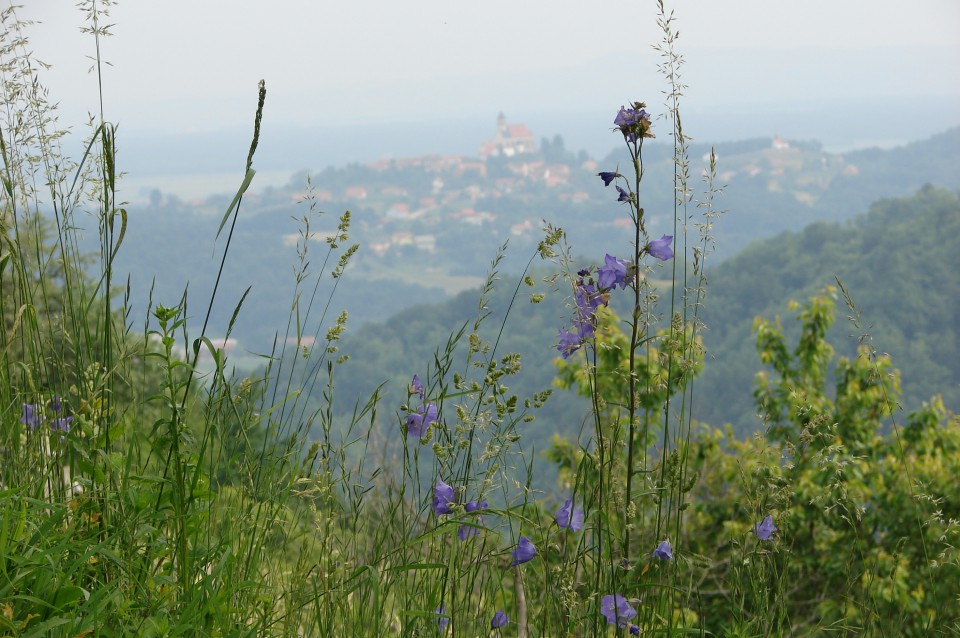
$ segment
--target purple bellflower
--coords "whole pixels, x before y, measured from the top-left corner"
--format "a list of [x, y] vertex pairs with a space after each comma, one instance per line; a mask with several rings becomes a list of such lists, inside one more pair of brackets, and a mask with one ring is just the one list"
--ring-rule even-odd
[[435, 609], [435, 613], [438, 617], [437, 619], [437, 623], [440, 633], [443, 634], [450, 622], [450, 618], [448, 617], [445, 605], [441, 605]]
[[611, 255], [605, 254], [605, 265], [599, 268], [597, 281], [600, 288], [606, 290], [610, 290], [619, 285], [621, 289], [625, 289], [627, 282], [627, 273], [628, 263]]
[[614, 123], [623, 133], [626, 137], [630, 133], [630, 129], [636, 124], [637, 116], [637, 111], [632, 108], [625, 108], [622, 105], [615, 118]]
[[526, 537], [521, 536], [516, 548], [511, 552], [513, 559], [510, 566], [515, 566], [529, 561], [537, 554], [536, 549], [532, 542]]
[[430, 424], [436, 422], [438, 417], [438, 410], [436, 404], [430, 402], [419, 406], [415, 412], [409, 412], [407, 416], [407, 434], [421, 438]]
[[575, 287], [575, 296], [577, 308], [580, 315], [586, 318], [593, 316], [596, 310], [606, 303], [602, 292], [597, 290], [596, 286], [591, 283], [585, 283], [582, 278]]
[[665, 261], [674, 257], [674, 253], [671, 247], [673, 236], [668, 235], [664, 235], [658, 240], [653, 240], [648, 243], [647, 248], [647, 253], [656, 258]]
[[559, 341], [557, 348], [563, 358], [566, 359], [580, 348], [581, 344], [581, 340], [577, 334], [562, 328], [559, 331]]
[[606, 305], [605, 295], [592, 284], [584, 283], [582, 279], [575, 288], [576, 309], [577, 313], [574, 323], [581, 341], [593, 337], [596, 320], [596, 310], [602, 306]]
[[51, 407], [54, 412], [59, 413], [62, 409], [62, 401], [59, 395], [55, 395], [51, 401]]
[[555, 514], [555, 520], [558, 527], [576, 531], [583, 529], [584, 513], [582, 509], [574, 505], [572, 499], [567, 499], [564, 504]]
[[502, 610], [498, 610], [493, 616], [490, 622], [491, 629], [499, 629], [505, 626], [509, 620], [509, 616]]
[[605, 187], [608, 187], [613, 180], [619, 175], [617, 172], [601, 172], [597, 174], [603, 181]]
[[596, 318], [592, 315], [582, 316], [575, 319], [573, 323], [576, 330], [578, 340], [582, 343], [584, 341], [593, 338], [595, 331], [595, 326]]
[[672, 560], [673, 558], [672, 549], [669, 540], [665, 540], [660, 542], [656, 549], [652, 553], [653, 557], [663, 560]]
[[[480, 530], [475, 527], [468, 525], [460, 525], [457, 534], [459, 540], [464, 541], [469, 537], [473, 536], [478, 534]], [[465, 512], [470, 513], [480, 510], [487, 509], [489, 505], [485, 498], [469, 502], [465, 506]], [[476, 516], [477, 524], [483, 525], [483, 520], [481, 516]]]
[[629, 633], [632, 635], [639, 636], [640, 634], [640, 627], [637, 625], [630, 625], [629, 629]]
[[39, 413], [36, 405], [30, 404], [23, 404], [23, 410], [20, 422], [28, 426], [31, 430], [37, 427], [43, 422], [43, 418]]
[[754, 525], [753, 530], [760, 541], [768, 541], [777, 530], [774, 524], [772, 516], [768, 514], [761, 522]]
[[[559, 343], [557, 347], [563, 358], [567, 358], [581, 346], [585, 340], [592, 338], [595, 334], [596, 318], [596, 310], [602, 306], [606, 305], [608, 296], [603, 290], [599, 290], [592, 280], [590, 270], [584, 269], [578, 272], [579, 277], [574, 287], [575, 291], [576, 313], [573, 324], [576, 329], [576, 334], [563, 328], [559, 332]], [[611, 277], [616, 281], [617, 277], [615, 272], [604, 277]]]
[[453, 488], [438, 477], [437, 482], [434, 488], [434, 497], [431, 506], [437, 516], [444, 514], [450, 514], [452, 510], [451, 506], [456, 500], [455, 492]]
[[630, 605], [626, 598], [619, 594], [604, 595], [601, 600], [600, 612], [606, 619], [608, 623], [616, 626], [621, 629], [626, 628], [630, 620], [634, 618], [637, 614], [636, 610]]
[[55, 419], [51, 422], [51, 427], [53, 430], [60, 431], [66, 433], [70, 433], [70, 426], [74, 418], [73, 416], [69, 416]]
[[615, 186], [615, 187], [619, 193], [618, 202], [630, 202], [630, 194], [625, 190], [619, 186]]
[[410, 395], [417, 394], [422, 401], [425, 396], [425, 391], [423, 386], [417, 374], [414, 374], [410, 385], [408, 391]]
[[587, 280], [590, 275], [590, 271], [580, 271], [578, 280], [575, 287], [576, 316], [573, 322], [581, 341], [593, 338], [596, 324], [596, 311], [601, 307], [607, 305], [608, 296], [603, 290], [599, 290], [592, 280]]

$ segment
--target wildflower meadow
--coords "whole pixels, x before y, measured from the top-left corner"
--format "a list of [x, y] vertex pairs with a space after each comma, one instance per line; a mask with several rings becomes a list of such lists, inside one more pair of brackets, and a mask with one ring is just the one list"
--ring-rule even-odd
[[[599, 115], [628, 154], [629, 164], [602, 167], [596, 178], [630, 226], [590, 261], [575, 257], [576, 238], [548, 222], [526, 272], [510, 276], [498, 270], [505, 247], [491, 246], [491, 266], [473, 314], [454, 327], [430, 360], [409, 361], [405, 403], [385, 404], [376, 386], [346, 414], [333, 410], [337, 370], [351, 363], [339, 346], [350, 322], [328, 300], [351, 276], [350, 212], [340, 214], [336, 233], [318, 248], [304, 232], [297, 248], [290, 319], [255, 372], [238, 374], [206, 329], [189, 333], [186, 322], [221, 306], [242, 317], [245, 302], [213, 293], [205, 307], [186, 307], [186, 299], [153, 299], [148, 311], [130, 307], [128, 285], [113, 269], [131, 219], [117, 191], [123, 178], [116, 151], [120, 134], [105, 103], [90, 120], [81, 157], [65, 157], [61, 124], [15, 7], [1, 9], [0, 60], [4, 92], [0, 137], [3, 164], [0, 233], [0, 636], [821, 636], [960, 636], [960, 421], [935, 397], [910, 415], [897, 408], [901, 382], [893, 361], [871, 340], [852, 291], [830, 276], [815, 295], [783, 307], [801, 334], [794, 344], [778, 318], [755, 318], [757, 434], [744, 439], [693, 418], [697, 375], [711, 361], [700, 311], [708, 302], [713, 227], [725, 220], [715, 154], [703, 174], [692, 174], [681, 114], [685, 85], [673, 14], [659, 1], [659, 87], [630, 87], [637, 95]], [[540, 303], [547, 296], [566, 300], [567, 317], [556, 324], [555, 385], [523, 397], [509, 390], [525, 355], [501, 348], [515, 305]], [[212, 241], [219, 263], [218, 280], [231, 277], [230, 238], [243, 221], [244, 197], [254, 178], [261, 121], [270, 117], [268, 83], [260, 82], [245, 173]], [[591, 407], [577, 436], [554, 435], [549, 449], [528, 453], [527, 432], [551, 426], [537, 412], [560, 391], [583, 395]], [[650, 215], [644, 208], [644, 145], [652, 138], [673, 143], [673, 210]], [[858, 339], [858, 357], [837, 357], [825, 335], [840, 305]], [[99, 46], [106, 18], [93, 3], [88, 30]], [[544, 466], [558, 474], [552, 492], [533, 487]], [[491, 313], [492, 291], [512, 290], [508, 306]], [[82, 229], [99, 237], [95, 253], [81, 248]]]

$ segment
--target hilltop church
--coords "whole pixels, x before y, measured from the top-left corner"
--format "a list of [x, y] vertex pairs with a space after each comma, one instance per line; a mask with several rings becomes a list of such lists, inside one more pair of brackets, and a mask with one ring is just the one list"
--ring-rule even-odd
[[497, 131], [495, 137], [491, 140], [485, 141], [481, 146], [479, 153], [482, 159], [499, 156], [510, 157], [517, 155], [537, 152], [536, 140], [528, 127], [524, 124], [508, 124], [502, 111], [497, 118]]

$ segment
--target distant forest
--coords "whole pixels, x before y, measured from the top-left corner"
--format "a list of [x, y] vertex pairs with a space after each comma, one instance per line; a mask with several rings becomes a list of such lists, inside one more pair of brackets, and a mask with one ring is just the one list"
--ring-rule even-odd
[[[957, 332], [960, 325], [960, 263], [951, 242], [942, 239], [960, 234], [960, 200], [957, 193], [927, 185], [911, 197], [879, 200], [864, 214], [848, 222], [817, 222], [798, 232], [788, 232], [752, 244], [740, 254], [711, 268], [704, 310], [706, 359], [701, 377], [695, 384], [694, 417], [713, 426], [731, 424], [740, 437], [763, 427], [755, 412], [752, 390], [756, 373], [762, 369], [751, 328], [755, 317], [781, 318], [788, 343], [795, 343], [799, 324], [787, 304], [791, 300], [803, 302], [840, 278], [859, 311], [859, 327], [845, 317], [853, 314], [837, 295], [837, 320], [827, 337], [839, 356], [854, 357], [860, 336], [879, 353], [889, 353], [902, 374], [903, 400], [901, 418], [938, 393], [950, 410], [960, 407], [960, 351]], [[433, 363], [437, 344], [445, 343], [449, 335], [477, 315], [479, 291], [467, 291], [444, 303], [411, 307], [383, 322], [352, 329], [340, 351], [352, 357], [336, 374], [337, 410], [350, 412], [354, 397], [368, 396], [383, 380], [382, 427], [400, 427], [399, 407], [406, 398], [406, 385], [413, 374], [423, 375]], [[499, 353], [521, 352], [523, 368], [511, 390], [523, 396], [551, 387], [555, 371], [557, 331], [569, 313], [562, 301], [563, 293], [549, 295], [540, 305], [528, 303], [529, 288], [524, 285], [507, 321]], [[573, 392], [555, 392], [525, 434], [537, 451], [546, 449], [553, 433], [576, 438], [588, 416], [588, 405]], [[495, 337], [518, 281], [505, 274], [488, 306], [491, 315], [486, 322], [488, 338]]]

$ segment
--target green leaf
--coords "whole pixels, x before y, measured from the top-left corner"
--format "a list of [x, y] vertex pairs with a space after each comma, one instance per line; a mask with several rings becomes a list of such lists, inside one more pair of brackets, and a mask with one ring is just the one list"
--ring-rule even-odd
[[248, 188], [256, 172], [253, 168], [249, 168], [246, 172], [244, 179], [242, 183], [226, 211], [221, 221], [216, 236], [218, 238], [229, 218], [239, 204], [240, 200]]

